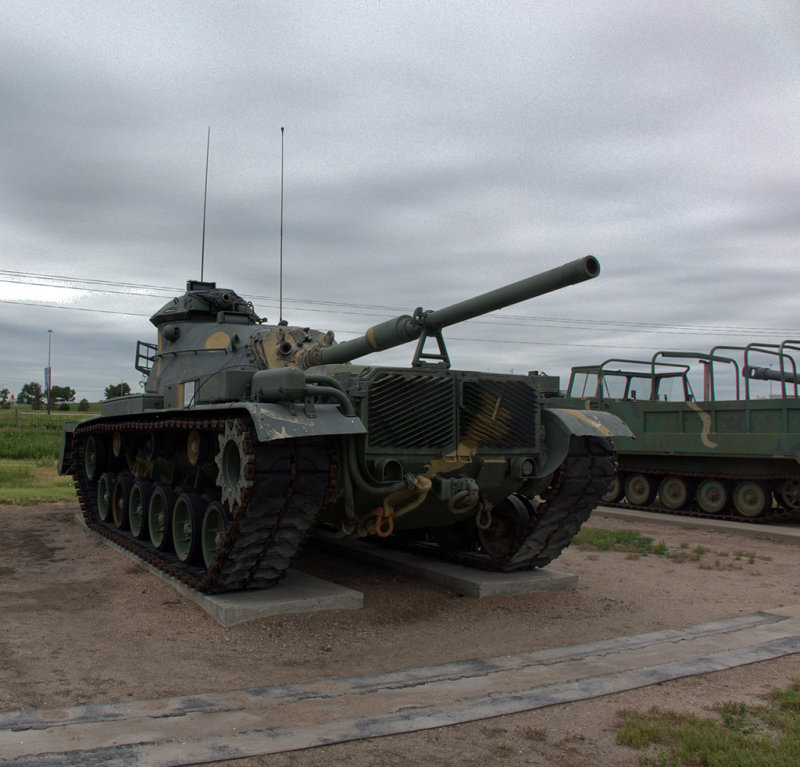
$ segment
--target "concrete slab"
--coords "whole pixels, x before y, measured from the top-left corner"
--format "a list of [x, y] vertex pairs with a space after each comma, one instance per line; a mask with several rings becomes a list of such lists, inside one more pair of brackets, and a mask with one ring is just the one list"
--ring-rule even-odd
[[542, 707], [601, 696], [672, 680], [800, 653], [800, 611], [795, 606], [692, 626], [491, 658], [482, 658], [384, 673], [153, 700], [84, 705], [67, 708], [0, 712], [0, 765], [48, 767], [99, 765], [106, 767], [171, 767], [271, 754], [372, 737], [411, 732], [528, 711]]
[[440, 561], [420, 555], [362, 541], [337, 541], [315, 537], [313, 544], [347, 557], [373, 565], [417, 576], [454, 590], [460, 594], [478, 599], [495, 596], [510, 596], [522, 594], [574, 590], [578, 584], [578, 576], [547, 569], [530, 570], [505, 573], [478, 570], [464, 566]]
[[[198, 606], [225, 627], [278, 614], [302, 613], [326, 610], [355, 610], [363, 608], [363, 593], [292, 569], [287, 572], [286, 578], [273, 588], [261, 590], [251, 590], [214, 595], [204, 594], [189, 587], [106, 538], [98, 536], [104, 543], [150, 571]], [[85, 527], [82, 515], [76, 515], [80, 523]]]
[[740, 534], [753, 538], [777, 541], [800, 545], [800, 525], [796, 523], [766, 524], [739, 522], [732, 520], [719, 520], [681, 515], [599, 506], [592, 512], [592, 516], [605, 516], [610, 518], [633, 522], [647, 522], [670, 526]]
[[155, 571], [187, 598], [199, 606], [219, 623], [226, 627], [249, 621], [280, 614], [315, 612], [325, 610], [357, 610], [363, 608], [363, 593], [290, 568], [285, 579], [273, 588], [262, 590], [252, 590], [213, 595], [203, 594], [192, 589], [159, 571]]

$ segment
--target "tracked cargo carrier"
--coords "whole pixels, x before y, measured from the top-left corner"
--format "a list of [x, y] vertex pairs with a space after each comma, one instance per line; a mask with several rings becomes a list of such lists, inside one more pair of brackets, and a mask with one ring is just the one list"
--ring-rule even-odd
[[[615, 436], [613, 440], [618, 456], [618, 471], [602, 502], [650, 510], [760, 522], [800, 518], [800, 396], [796, 355], [800, 342], [789, 340], [779, 344], [752, 343], [745, 346], [717, 346], [708, 353], [659, 351], [649, 360], [608, 359], [599, 365], [573, 367], [566, 399], [550, 399], [559, 405], [616, 414], [630, 427], [635, 437]], [[692, 376], [703, 392], [698, 399], [691, 385]]]
[[[268, 325], [238, 294], [210, 283], [189, 281], [186, 293], [163, 306], [150, 320], [158, 329], [157, 344], [138, 342], [135, 367], [146, 377], [143, 393], [105, 401], [100, 415], [66, 427], [59, 470], [73, 475], [87, 525], [196, 589], [213, 592], [268, 587], [280, 581], [308, 533], [344, 538], [382, 537], [477, 567], [505, 570], [545, 566], [568, 544], [613, 479], [613, 455], [609, 437], [626, 431], [616, 417], [544, 410], [537, 385], [528, 377], [452, 370], [441, 331], [446, 326], [598, 275], [600, 263], [588, 256], [438, 311], [417, 311], [371, 327], [364, 336], [337, 344], [332, 334], [284, 324]], [[352, 359], [415, 340], [418, 345], [410, 368], [350, 365]]]

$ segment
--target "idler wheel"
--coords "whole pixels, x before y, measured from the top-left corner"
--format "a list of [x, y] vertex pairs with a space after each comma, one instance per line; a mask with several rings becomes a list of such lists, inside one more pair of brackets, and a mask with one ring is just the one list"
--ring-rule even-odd
[[519, 545], [520, 538], [535, 508], [524, 497], [512, 494], [491, 510], [491, 522], [486, 529], [478, 528], [478, 535], [482, 549], [494, 559], [505, 559], [516, 551]]
[[133, 479], [130, 474], [122, 473], [116, 477], [112, 492], [112, 518], [115, 526], [119, 529], [126, 529], [128, 525], [128, 503]]
[[172, 514], [176, 499], [176, 495], [170, 486], [163, 483], [157, 483], [153, 491], [148, 509], [148, 527], [150, 540], [154, 547], [162, 551], [168, 550], [171, 544], [172, 524]]
[[800, 509], [800, 480], [794, 479], [787, 479], [781, 485], [778, 491], [778, 498], [782, 506], [795, 510]]
[[202, 524], [202, 532], [201, 536], [203, 561], [207, 569], [211, 567], [218, 551], [221, 547], [225, 538], [227, 526], [230, 521], [230, 516], [219, 501], [213, 501], [206, 509]]
[[221, 489], [221, 499], [228, 509], [233, 509], [236, 505], [245, 506], [249, 500], [254, 475], [252, 438], [246, 424], [239, 418], [227, 420], [223, 433], [218, 436], [220, 448], [215, 458], [218, 471], [216, 483]]
[[128, 508], [128, 520], [131, 533], [139, 540], [145, 540], [148, 536], [147, 514], [153, 490], [153, 486], [152, 482], [142, 479], [138, 479], [132, 485], [129, 497]]
[[112, 496], [116, 475], [110, 471], [102, 474], [98, 482], [97, 491], [97, 510], [98, 516], [101, 522], [110, 522], [112, 505]]
[[201, 532], [205, 508], [200, 494], [184, 492], [176, 500], [172, 515], [172, 536], [175, 553], [180, 561], [190, 563], [199, 560], [202, 550]]
[[101, 438], [93, 434], [87, 437], [84, 448], [84, 472], [89, 481], [94, 482], [98, 481], [105, 467], [105, 445]]

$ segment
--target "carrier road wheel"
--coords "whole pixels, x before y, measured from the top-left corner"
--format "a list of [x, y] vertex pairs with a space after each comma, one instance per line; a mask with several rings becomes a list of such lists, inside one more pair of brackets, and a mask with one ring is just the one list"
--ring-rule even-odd
[[704, 511], [710, 514], [717, 514], [723, 511], [727, 505], [728, 501], [728, 491], [727, 487], [723, 481], [716, 479], [705, 479], [698, 485], [696, 497], [699, 507]]
[[624, 494], [624, 487], [623, 480], [619, 473], [615, 473], [607, 490], [601, 497], [601, 502], [606, 503], [616, 503], [620, 501]]
[[175, 503], [172, 516], [172, 535], [175, 552], [180, 561], [190, 563], [199, 559], [202, 547], [201, 534], [204, 510], [204, 504], [199, 494], [186, 492], [180, 495]]
[[97, 482], [105, 467], [105, 450], [103, 441], [94, 434], [90, 434], [86, 440], [84, 448], [84, 471], [87, 478], [92, 482]]
[[632, 474], [625, 480], [625, 495], [630, 503], [637, 506], [647, 506], [654, 500], [656, 492], [656, 487], [651, 477], [643, 474]]
[[142, 479], [138, 479], [132, 485], [129, 497], [128, 506], [128, 520], [131, 533], [139, 540], [145, 540], [148, 536], [147, 513], [153, 490], [153, 486], [150, 481]]
[[163, 551], [169, 549], [171, 543], [172, 513], [176, 496], [171, 487], [163, 483], [158, 483], [153, 491], [148, 509], [148, 527], [151, 543], [158, 549]]
[[114, 524], [118, 529], [126, 529], [128, 525], [128, 504], [130, 492], [133, 481], [131, 475], [124, 473], [120, 473], [117, 477], [112, 490], [112, 516]]
[[478, 528], [478, 535], [482, 549], [494, 559], [503, 559], [515, 551], [519, 546], [519, 539], [534, 509], [528, 500], [518, 495], [511, 495], [491, 510], [491, 522], [486, 529]]
[[663, 505], [669, 509], [674, 510], [685, 509], [691, 499], [689, 487], [683, 478], [675, 476], [668, 476], [661, 481], [658, 492], [659, 497]]
[[230, 520], [230, 516], [218, 501], [213, 501], [206, 509], [202, 524], [202, 532], [201, 536], [203, 561], [207, 569], [210, 567], [225, 537], [227, 525]]
[[97, 511], [100, 521], [105, 522], [110, 520], [112, 504], [112, 493], [115, 481], [115, 473], [108, 472], [101, 475], [97, 488]]
[[743, 481], [738, 483], [734, 489], [732, 498], [734, 507], [740, 515], [750, 518], [758, 517], [766, 511], [771, 504], [771, 494], [768, 488], [764, 483], [756, 481]]

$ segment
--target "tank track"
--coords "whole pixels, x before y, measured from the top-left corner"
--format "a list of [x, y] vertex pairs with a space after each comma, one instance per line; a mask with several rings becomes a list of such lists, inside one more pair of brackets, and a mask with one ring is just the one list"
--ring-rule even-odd
[[[672, 509], [655, 502], [649, 505], [635, 505], [626, 500], [614, 502], [601, 501], [601, 505], [605, 507], [645, 511], [655, 513], [755, 524], [767, 524], [785, 522], [797, 522], [800, 517], [800, 509], [795, 510], [780, 506], [773, 511], [768, 511], [752, 518], [735, 512], [724, 511], [719, 513], [712, 513], [702, 510], [694, 500], [686, 509]], [[740, 475], [717, 473], [711, 475], [698, 472], [682, 472], [654, 469], [643, 469], [620, 466], [617, 471], [629, 474], [638, 473], [662, 477], [673, 476], [694, 480], [719, 479], [733, 482], [751, 480], [771, 482], [798, 478], [793, 475], [762, 475], [756, 474]]]
[[614, 451], [609, 439], [590, 436], [571, 436], [567, 457], [553, 476], [553, 483], [518, 535], [515, 543], [502, 558], [491, 557], [486, 553], [472, 549], [451, 551], [431, 543], [413, 542], [407, 547], [417, 552], [429, 554], [452, 562], [479, 569], [497, 571], [512, 571], [546, 566], [560, 555], [596, 507], [600, 498], [606, 491], [615, 471]]
[[[267, 588], [282, 579], [333, 489], [336, 476], [336, 461], [332, 444], [327, 438], [289, 439], [258, 444], [247, 415], [226, 413], [226, 418], [185, 418], [160, 420], [134, 419], [79, 426], [74, 435], [72, 457], [73, 477], [87, 527], [95, 531], [166, 573], [194, 589], [205, 592], [221, 592], [253, 588]], [[232, 417], [241, 421], [246, 432], [242, 442], [245, 455], [245, 475], [251, 481], [242, 492], [241, 503], [235, 504], [220, 547], [208, 569], [200, 565], [183, 563], [174, 554], [161, 551], [148, 542], [136, 539], [130, 532], [119, 529], [110, 522], [102, 522], [98, 516], [97, 483], [89, 480], [83, 469], [86, 438], [91, 434], [155, 431], [172, 438], [197, 429], [215, 440]], [[204, 495], [204, 501], [215, 499]]]

